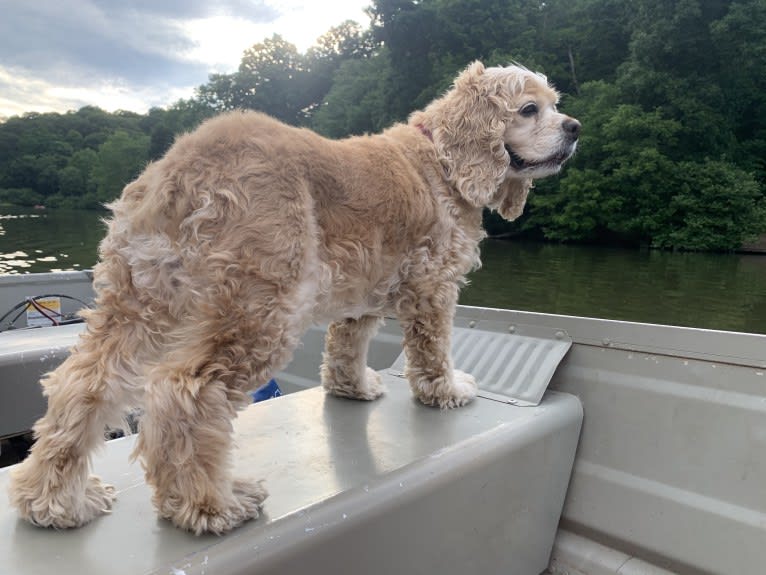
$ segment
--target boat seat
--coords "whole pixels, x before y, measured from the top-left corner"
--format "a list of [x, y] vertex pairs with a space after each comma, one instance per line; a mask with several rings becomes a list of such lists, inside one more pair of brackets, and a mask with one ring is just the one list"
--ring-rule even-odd
[[[569, 479], [583, 415], [578, 398], [564, 393], [548, 392], [538, 407], [520, 407], [483, 397], [460, 409], [444, 411], [424, 406], [412, 398], [406, 380], [382, 371], [388, 393], [374, 402], [360, 402], [328, 396], [318, 387], [258, 403], [243, 411], [235, 422], [235, 474], [265, 480], [270, 493], [261, 516], [224, 536], [193, 536], [156, 517], [139, 463], [128, 462], [135, 435], [111, 441], [93, 461], [94, 472], [117, 487], [118, 497], [112, 512], [79, 529], [62, 531], [37, 528], [17, 518], [7, 503], [0, 507], [0, 572], [18, 575], [57, 572], [87, 574], [119, 573], [196, 574], [382, 574], [399, 573], [446, 574], [488, 573], [536, 575], [546, 569]], [[9, 468], [0, 469], [0, 492], [7, 490]]]

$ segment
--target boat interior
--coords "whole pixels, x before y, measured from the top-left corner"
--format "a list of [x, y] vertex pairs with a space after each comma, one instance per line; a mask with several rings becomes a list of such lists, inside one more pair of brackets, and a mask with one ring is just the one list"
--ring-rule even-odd
[[[269, 494], [260, 517], [223, 536], [189, 534], [156, 517], [140, 463], [129, 459], [136, 437], [128, 428], [92, 459], [93, 472], [118, 489], [114, 510], [79, 529], [59, 531], [34, 527], [19, 519], [6, 500], [0, 506], [0, 573], [164, 573], [179, 574], [276, 573], [456, 574], [477, 573], [579, 575], [745, 574], [763, 572], [766, 552], [766, 336], [462, 306], [455, 317], [453, 343], [454, 367], [473, 374], [479, 383], [479, 396], [465, 407], [446, 411], [424, 406], [412, 397], [405, 377], [400, 327], [390, 319], [371, 343], [367, 364], [380, 373], [388, 391], [378, 401], [362, 402], [328, 396], [319, 385], [318, 371], [324, 345], [324, 326], [311, 327], [289, 366], [273, 377], [282, 395], [253, 403], [234, 422], [234, 475], [264, 481]], [[58, 298], [56, 312], [64, 325], [48, 326], [24, 306], [0, 322], [0, 487], [5, 492], [13, 464], [21, 458], [33, 423], [46, 409], [38, 378], [62, 362], [84, 327], [69, 320], [93, 295], [88, 271], [0, 277], [0, 315], [35, 296]]]

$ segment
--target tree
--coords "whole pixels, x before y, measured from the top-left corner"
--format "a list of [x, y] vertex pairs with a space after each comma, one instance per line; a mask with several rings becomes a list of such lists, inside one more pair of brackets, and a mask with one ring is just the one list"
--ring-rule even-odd
[[766, 203], [756, 181], [752, 175], [729, 163], [708, 161], [704, 163], [682, 162], [678, 164], [673, 184], [673, 192], [667, 207], [662, 210], [666, 218], [654, 233], [652, 240], [653, 246], [699, 250], [727, 251], [737, 249], [744, 243], [752, 240], [766, 229]]
[[118, 130], [107, 139], [100, 147], [97, 153], [97, 162], [93, 170], [93, 177], [96, 187], [96, 197], [101, 202], [107, 202], [116, 198], [121, 192], [124, 186], [136, 177], [143, 168], [148, 158], [150, 139], [145, 134], [132, 133], [122, 130]]
[[317, 110], [312, 120], [312, 127], [326, 136], [339, 138], [347, 135], [378, 132], [394, 121], [387, 113], [386, 102], [389, 96], [389, 89], [392, 72], [387, 52], [384, 50], [371, 58], [345, 61], [334, 77], [332, 87]]
[[82, 172], [72, 165], [69, 165], [59, 172], [59, 194], [66, 197], [73, 197], [81, 195], [86, 188], [86, 180]]
[[246, 50], [237, 72], [229, 75], [224, 74], [212, 75], [208, 84], [199, 88], [198, 97], [215, 110], [249, 109], [260, 110], [287, 123], [298, 125], [305, 123], [312, 98], [306, 91], [308, 71], [304, 57], [298, 53], [296, 47], [277, 34]]
[[432, 83], [433, 62], [430, 58], [431, 50], [440, 21], [432, 1], [420, 3], [414, 0], [375, 0], [368, 11], [372, 21], [372, 33], [376, 43], [386, 47], [390, 61], [390, 93], [384, 104], [386, 108], [383, 113], [388, 117], [401, 120], [418, 107], [420, 94]]
[[766, 180], [766, 85], [766, 0], [745, 0], [732, 3], [727, 15], [711, 25], [711, 33], [716, 49], [719, 80], [726, 103], [725, 112], [737, 140], [736, 151], [733, 155], [741, 166], [756, 173], [762, 185]]
[[317, 41], [317, 45], [309, 50], [305, 55], [298, 52], [295, 46], [276, 34], [246, 50], [236, 73], [211, 75], [209, 83], [198, 88], [198, 99], [217, 111], [237, 109], [257, 109], [292, 125], [307, 125], [332, 85], [333, 75], [343, 62], [368, 57], [373, 49], [370, 35], [362, 30], [358, 24], [348, 21], [332, 28]]
[[304, 78], [304, 86], [307, 103], [303, 110], [309, 120], [317, 111], [333, 85], [336, 73], [345, 63], [364, 61], [372, 55], [374, 50], [374, 44], [370, 33], [363, 30], [356, 22], [346, 21], [341, 24], [332, 28], [318, 39], [315, 45], [307, 51], [305, 58], [307, 74]]
[[32, 206], [37, 205], [43, 202], [42, 196], [34, 190], [30, 188], [0, 188], [0, 204], [5, 203], [21, 206]]

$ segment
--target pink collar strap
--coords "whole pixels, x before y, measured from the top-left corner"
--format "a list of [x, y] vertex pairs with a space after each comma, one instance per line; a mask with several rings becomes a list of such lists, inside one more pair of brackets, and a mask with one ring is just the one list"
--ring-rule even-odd
[[415, 127], [425, 136], [432, 142], [433, 142], [433, 135], [431, 131], [422, 124], [416, 124]]

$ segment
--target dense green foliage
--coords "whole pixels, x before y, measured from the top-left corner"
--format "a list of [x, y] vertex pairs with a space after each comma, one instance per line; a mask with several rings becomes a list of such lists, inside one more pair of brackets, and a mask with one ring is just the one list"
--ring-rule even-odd
[[64, 114], [27, 114], [21, 117], [12, 117], [0, 125], [0, 201], [20, 205], [42, 204], [51, 207], [97, 208], [118, 196], [125, 184], [137, 176], [149, 160], [159, 158], [172, 143], [176, 134], [193, 128], [213, 111], [195, 101], [180, 101], [167, 109], [153, 109], [144, 115], [127, 112], [108, 113], [93, 107], [85, 107], [77, 111]]
[[546, 73], [563, 95], [561, 109], [581, 120], [584, 126], [580, 149], [560, 177], [539, 181], [523, 217], [511, 225], [488, 213], [485, 222], [491, 233], [519, 233], [552, 240], [637, 244], [676, 249], [731, 250], [766, 229], [766, 0], [545, 0], [374, 0], [369, 10], [372, 25], [366, 30], [349, 21], [330, 30], [304, 55], [278, 35], [264, 40], [246, 51], [236, 73], [212, 75], [194, 99], [141, 115], [86, 108], [67, 114], [31, 114], [0, 123], [0, 203], [95, 206], [112, 198], [150, 160], [161, 156], [178, 133], [192, 128], [208, 115], [234, 108], [256, 108], [292, 124], [309, 126], [330, 137], [378, 131], [401, 119], [445, 90], [457, 71], [476, 58], [493, 65], [516, 61]]

